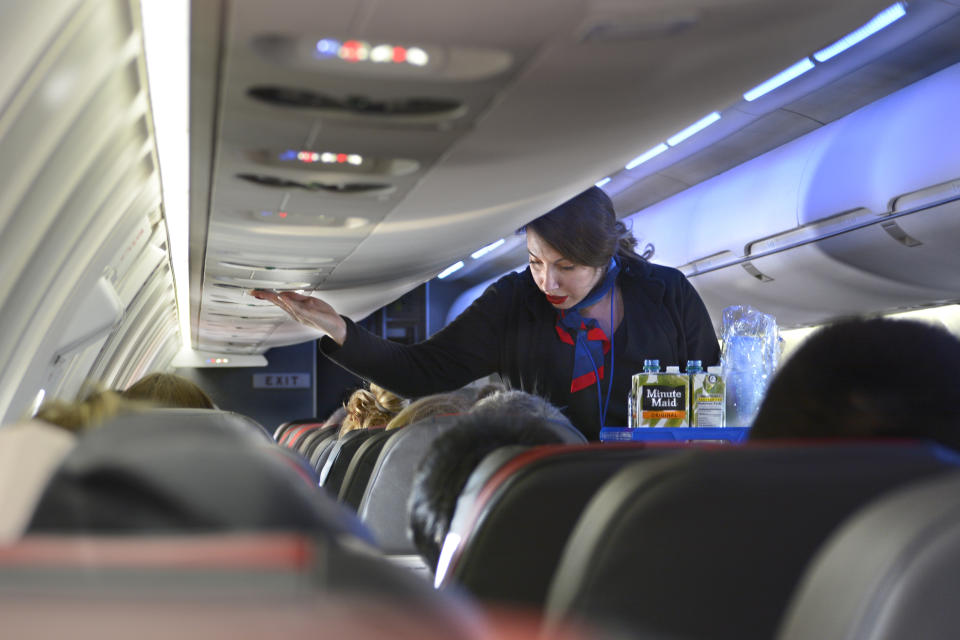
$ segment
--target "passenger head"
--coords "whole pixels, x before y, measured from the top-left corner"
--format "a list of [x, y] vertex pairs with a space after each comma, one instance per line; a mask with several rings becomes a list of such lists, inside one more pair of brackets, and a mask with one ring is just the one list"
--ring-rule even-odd
[[399, 429], [415, 422], [434, 416], [465, 413], [471, 406], [470, 398], [462, 392], [449, 392], [422, 397], [412, 402], [393, 417], [386, 425], [387, 430]]
[[471, 473], [486, 455], [501, 447], [515, 445], [557, 444], [563, 441], [553, 427], [547, 425], [542, 417], [530, 414], [507, 411], [480, 411], [463, 414], [451, 428], [435, 439], [417, 469], [408, 506], [410, 535], [418, 551], [431, 567], [436, 567], [441, 549], [455, 511], [457, 500]]
[[960, 451], [960, 412], [955, 401], [960, 394], [960, 341], [946, 330], [915, 321], [873, 319], [845, 321], [821, 329], [806, 340], [775, 375], [751, 429], [750, 439], [849, 437], [890, 437], [929, 438]]
[[144, 410], [148, 405], [127, 399], [115, 392], [107, 390], [95, 390], [86, 395], [81, 401], [51, 400], [40, 407], [34, 417], [47, 423], [59, 426], [71, 432], [78, 433], [88, 429], [97, 427], [123, 413]]
[[543, 397], [517, 390], [509, 390], [493, 394], [476, 403], [470, 413], [488, 412], [492, 414], [503, 413], [528, 414], [543, 420], [545, 425], [553, 429], [561, 438], [563, 442], [574, 444], [587, 443], [586, 438], [559, 409]]
[[339, 427], [342, 423], [346, 416], [346, 407], [341, 405], [334, 410], [326, 419], [322, 425], [326, 427], [335, 425]]
[[374, 384], [370, 384], [370, 389], [357, 389], [350, 397], [346, 406], [346, 414], [339, 432], [340, 437], [353, 430], [385, 425], [393, 417], [404, 407], [405, 403], [404, 399]]
[[478, 402], [496, 393], [509, 390], [505, 384], [496, 382], [492, 382], [479, 387], [475, 395], [475, 402]]
[[160, 407], [179, 408], [195, 408], [212, 409], [217, 408], [210, 398], [201, 388], [191, 381], [178, 375], [167, 373], [151, 373], [137, 381], [122, 392], [123, 397], [134, 400], [146, 401]]

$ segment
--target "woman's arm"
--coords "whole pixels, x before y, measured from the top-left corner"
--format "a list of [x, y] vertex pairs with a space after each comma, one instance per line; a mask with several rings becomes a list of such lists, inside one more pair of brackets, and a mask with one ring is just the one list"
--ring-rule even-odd
[[285, 311], [295, 320], [303, 325], [321, 330], [339, 345], [343, 344], [347, 334], [346, 325], [343, 319], [332, 306], [320, 299], [288, 291], [277, 293], [261, 290], [254, 290], [250, 294], [259, 299], [270, 301]]
[[451, 323], [428, 340], [412, 345], [404, 345], [378, 337], [337, 314], [330, 305], [318, 299], [298, 294], [259, 292], [258, 298], [269, 300], [284, 309], [297, 321], [328, 333], [329, 337], [321, 340], [320, 349], [328, 358], [359, 376], [402, 396], [415, 397], [455, 389], [484, 376], [499, 370], [503, 330], [512, 300], [513, 287], [505, 278], [487, 289], [482, 296]]

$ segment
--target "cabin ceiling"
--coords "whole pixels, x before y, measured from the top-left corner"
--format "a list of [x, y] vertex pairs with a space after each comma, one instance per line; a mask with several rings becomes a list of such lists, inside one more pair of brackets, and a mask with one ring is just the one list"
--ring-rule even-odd
[[[890, 4], [889, 0], [685, 0], [484, 0], [220, 0], [194, 0], [191, 19], [191, 323], [194, 348], [225, 353], [260, 353], [271, 347], [315, 338], [317, 334], [287, 319], [282, 312], [245, 294], [251, 288], [315, 290], [344, 314], [359, 319], [435, 275], [446, 266], [501, 237], [607, 175], [613, 178], [608, 188], [621, 214], [630, 214], [808, 132], [960, 59], [960, 20], [945, 18], [959, 7], [931, 0], [914, 3], [933, 17], [913, 28], [924, 37], [875, 44], [868, 59], [849, 59], [799, 87], [787, 100], [744, 108], [730, 129], [642, 171], [622, 171], [627, 161], [708, 113], [742, 104], [741, 93], [862, 24]], [[421, 48], [431, 56], [428, 65], [353, 63], [314, 56], [316, 43], [324, 37]], [[287, 150], [344, 154], [334, 163], [281, 160]], [[498, 268], [523, 249], [509, 241], [491, 263]], [[256, 96], [273, 93], [308, 104], [298, 107], [267, 102]], [[495, 274], [476, 266], [460, 276], [478, 282]]]

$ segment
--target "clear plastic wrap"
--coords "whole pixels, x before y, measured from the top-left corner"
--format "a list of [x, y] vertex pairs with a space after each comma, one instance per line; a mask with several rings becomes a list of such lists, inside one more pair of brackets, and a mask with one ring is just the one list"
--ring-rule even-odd
[[751, 424], [760, 406], [767, 386], [777, 367], [780, 351], [778, 326], [775, 318], [746, 305], [725, 307], [722, 316], [722, 355], [723, 371], [726, 382], [726, 425], [745, 428]]

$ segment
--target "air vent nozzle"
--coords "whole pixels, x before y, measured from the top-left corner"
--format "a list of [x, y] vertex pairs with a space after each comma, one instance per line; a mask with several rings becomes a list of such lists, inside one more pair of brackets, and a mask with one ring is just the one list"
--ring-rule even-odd
[[417, 97], [381, 99], [363, 95], [350, 95], [340, 99], [307, 89], [271, 86], [249, 88], [248, 93], [252, 98], [277, 106], [325, 111], [327, 116], [342, 116], [432, 119], [450, 119], [462, 116], [466, 110], [461, 101], [449, 98]]

